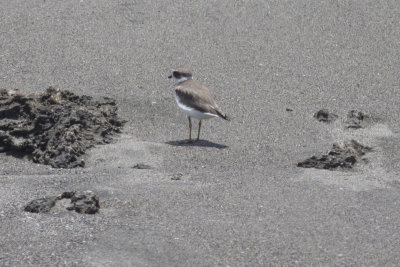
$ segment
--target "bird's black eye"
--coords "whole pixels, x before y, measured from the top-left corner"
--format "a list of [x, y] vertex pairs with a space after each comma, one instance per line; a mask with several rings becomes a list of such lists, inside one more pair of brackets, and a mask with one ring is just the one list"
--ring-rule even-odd
[[174, 71], [173, 74], [174, 77], [178, 79], [181, 78], [181, 73], [180, 73], [176, 71]]

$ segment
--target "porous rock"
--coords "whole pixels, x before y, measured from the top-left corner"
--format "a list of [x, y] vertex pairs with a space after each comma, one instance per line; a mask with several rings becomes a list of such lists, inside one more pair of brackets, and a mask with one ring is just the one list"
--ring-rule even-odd
[[347, 128], [356, 129], [363, 128], [369, 124], [377, 120], [377, 119], [370, 115], [364, 112], [357, 110], [352, 110], [347, 114], [346, 127]]
[[24, 210], [28, 212], [37, 213], [44, 213], [48, 212], [54, 207], [57, 200], [57, 197], [44, 197], [46, 198], [42, 198], [36, 199], [32, 201], [27, 205], [25, 206]]
[[325, 169], [331, 170], [340, 169], [352, 169], [356, 163], [364, 160], [363, 157], [366, 153], [372, 150], [369, 146], [365, 146], [354, 140], [350, 140], [341, 144], [334, 144], [332, 149], [326, 154], [319, 156], [313, 156], [297, 164], [298, 167], [308, 168]]
[[332, 122], [338, 118], [339, 117], [335, 114], [331, 112], [327, 109], [322, 109], [320, 110], [314, 114], [314, 119], [315, 117], [318, 121], [327, 122], [327, 123]]
[[74, 192], [74, 193], [71, 197], [71, 206], [66, 209], [70, 210], [74, 210], [79, 213], [93, 214], [97, 212], [100, 208], [99, 201], [99, 199], [97, 195], [91, 191], [85, 191], [81, 192]]
[[69, 192], [65, 192], [58, 196], [54, 196], [36, 199], [32, 201], [27, 205], [25, 206], [24, 210], [28, 212], [39, 213], [47, 213], [55, 206], [57, 201], [64, 199], [70, 199], [70, 203], [66, 207], [67, 210], [73, 210], [79, 213], [90, 214], [94, 214], [98, 212], [100, 208], [99, 199], [95, 193], [91, 191], [73, 191]]
[[81, 157], [87, 149], [97, 144], [110, 143], [113, 133], [119, 133], [125, 121], [117, 117], [117, 105], [115, 100], [105, 97], [95, 100], [89, 96], [78, 96], [68, 91], [63, 91], [54, 87], [50, 87], [42, 93], [26, 95], [15, 89], [11, 90], [0, 89], [0, 152], [18, 152], [28, 156], [36, 163], [47, 164], [57, 168], [71, 168], [85, 165]]

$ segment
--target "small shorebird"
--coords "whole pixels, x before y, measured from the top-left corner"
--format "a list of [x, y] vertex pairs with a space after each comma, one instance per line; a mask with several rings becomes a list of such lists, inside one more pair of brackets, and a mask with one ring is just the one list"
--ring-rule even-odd
[[189, 122], [189, 142], [192, 142], [191, 134], [192, 128], [192, 124], [191, 117], [199, 120], [197, 140], [199, 140], [202, 121], [203, 119], [207, 119], [215, 117], [219, 117], [229, 121], [230, 119], [216, 104], [213, 99], [208, 88], [204, 86], [200, 83], [192, 79], [192, 73], [190, 70], [183, 68], [176, 68], [168, 78], [173, 78], [175, 82], [175, 99], [179, 107], [187, 114]]

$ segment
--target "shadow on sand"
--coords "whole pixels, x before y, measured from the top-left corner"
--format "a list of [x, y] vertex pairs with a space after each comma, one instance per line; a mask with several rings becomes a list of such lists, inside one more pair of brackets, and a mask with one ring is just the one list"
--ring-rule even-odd
[[187, 141], [189, 140], [177, 140], [173, 141], [169, 141], [165, 143], [174, 146], [179, 146], [198, 147], [211, 147], [215, 148], [222, 149], [228, 148], [228, 146], [211, 142], [206, 140], [202, 140], [190, 142]]

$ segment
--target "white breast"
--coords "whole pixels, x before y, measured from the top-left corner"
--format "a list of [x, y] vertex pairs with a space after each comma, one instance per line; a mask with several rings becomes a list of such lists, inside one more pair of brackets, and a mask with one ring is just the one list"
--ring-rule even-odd
[[178, 105], [189, 117], [199, 119], [208, 119], [213, 117], [217, 117], [219, 116], [211, 113], [204, 113], [197, 110], [191, 107], [187, 106], [180, 102], [179, 98], [176, 93], [175, 91], [174, 93], [175, 99]]

